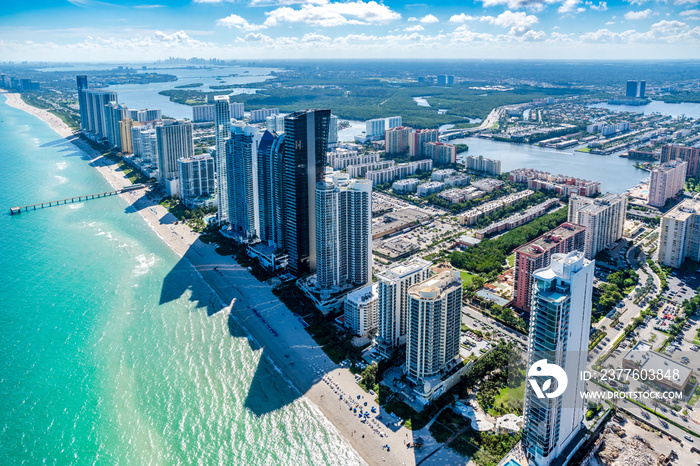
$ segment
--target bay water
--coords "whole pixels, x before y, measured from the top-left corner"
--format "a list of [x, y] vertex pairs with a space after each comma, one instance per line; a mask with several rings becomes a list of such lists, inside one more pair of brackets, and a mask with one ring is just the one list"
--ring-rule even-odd
[[9, 207], [111, 190], [83, 153], [60, 137], [38, 118], [8, 106], [0, 95], [0, 235], [1, 241], [0, 265], [0, 464], [59, 464], [162, 465], [187, 464], [357, 464], [360, 460], [315, 407], [296, 393], [240, 327], [226, 322], [217, 298], [188, 264], [171, 251], [136, 213], [129, 212], [125, 201], [116, 196], [9, 216]]

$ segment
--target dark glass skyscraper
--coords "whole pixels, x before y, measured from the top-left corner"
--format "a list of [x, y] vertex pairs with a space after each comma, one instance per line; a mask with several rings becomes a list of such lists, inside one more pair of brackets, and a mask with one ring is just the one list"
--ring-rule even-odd
[[88, 129], [88, 124], [87, 117], [88, 119], [87, 101], [84, 92], [88, 87], [88, 81], [86, 75], [76, 75], [77, 82], [77, 86], [79, 106], [80, 115], [81, 129]]
[[330, 109], [317, 109], [295, 112], [285, 117], [285, 135], [284, 156], [282, 162], [281, 206], [284, 217], [284, 233], [283, 246], [289, 257], [289, 270], [298, 276], [316, 270], [315, 193], [316, 183], [324, 180], [327, 144], [330, 115]]
[[261, 240], [268, 244], [274, 241], [274, 224], [273, 222], [275, 195], [273, 191], [273, 180], [272, 149], [277, 134], [266, 131], [262, 134], [258, 147], [257, 157], [258, 183], [258, 198], [259, 228], [258, 235]]

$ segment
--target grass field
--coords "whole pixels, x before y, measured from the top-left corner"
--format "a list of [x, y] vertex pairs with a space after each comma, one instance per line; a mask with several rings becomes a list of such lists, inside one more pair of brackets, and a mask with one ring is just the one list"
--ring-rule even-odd
[[[521, 384], [517, 387], [511, 389], [507, 387], [502, 388], [500, 392], [496, 397], [494, 401], [494, 407], [503, 407], [507, 406], [508, 401], [512, 399], [515, 400], [523, 400], [524, 398], [525, 386], [526, 380], [524, 377]], [[495, 415], [495, 412], [491, 413]]]
[[468, 285], [469, 284], [473, 281], [474, 277], [478, 277], [478, 275], [462, 270], [460, 270], [461, 279], [462, 279], [464, 285]]
[[515, 253], [512, 254], [508, 256], [507, 257], [508, 266], [510, 267], [514, 267], [515, 263]]

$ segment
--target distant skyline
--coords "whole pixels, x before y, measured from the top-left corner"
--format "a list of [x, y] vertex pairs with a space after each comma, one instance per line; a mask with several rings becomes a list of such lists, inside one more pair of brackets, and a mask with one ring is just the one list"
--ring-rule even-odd
[[177, 0], [160, 3], [128, 0], [117, 3], [94, 0], [40, 0], [32, 2], [8, 1], [0, 14], [0, 60], [8, 61], [149, 61], [174, 56], [231, 59], [300, 58], [439, 58], [650, 59], [700, 59], [700, 0], [633, 0], [597, 1], [575, 0], [481, 0], [470, 2], [447, 1], [406, 4], [398, 1], [262, 0]]

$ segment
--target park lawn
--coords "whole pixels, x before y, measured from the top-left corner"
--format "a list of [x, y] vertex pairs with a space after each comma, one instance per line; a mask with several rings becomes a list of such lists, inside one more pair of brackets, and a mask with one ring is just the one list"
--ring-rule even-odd
[[[507, 387], [502, 388], [500, 392], [496, 397], [494, 401], [494, 407], [506, 406], [509, 400], [509, 399], [524, 400], [525, 385], [527, 379], [523, 378], [521, 384], [517, 387], [511, 389]], [[495, 412], [491, 412], [492, 415], [495, 415]]]
[[510, 267], [514, 267], [515, 263], [515, 252], [507, 257], [508, 266]]
[[588, 147], [584, 147], [582, 148], [577, 149], [574, 151], [588, 153], [592, 150]]
[[463, 285], [467, 285], [471, 283], [475, 277], [479, 276], [463, 270], [460, 270], [461, 280], [462, 278]]

